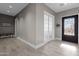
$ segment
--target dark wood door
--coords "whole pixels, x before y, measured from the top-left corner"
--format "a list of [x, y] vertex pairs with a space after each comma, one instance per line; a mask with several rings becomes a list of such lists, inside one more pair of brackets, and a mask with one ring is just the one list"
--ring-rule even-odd
[[78, 43], [78, 15], [74, 15], [72, 16], [63, 17], [62, 19], [62, 40], [70, 42]]

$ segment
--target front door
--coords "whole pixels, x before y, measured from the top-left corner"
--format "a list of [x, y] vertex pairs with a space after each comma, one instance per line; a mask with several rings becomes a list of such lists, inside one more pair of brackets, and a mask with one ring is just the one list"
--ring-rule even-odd
[[78, 43], [78, 15], [74, 15], [72, 16], [63, 17], [62, 19], [62, 40], [70, 42]]

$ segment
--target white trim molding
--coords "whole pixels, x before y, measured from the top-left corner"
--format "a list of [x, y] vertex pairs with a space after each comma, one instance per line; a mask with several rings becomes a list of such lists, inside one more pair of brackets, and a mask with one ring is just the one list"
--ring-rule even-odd
[[49, 42], [50, 41], [52, 40], [47, 40], [49, 41], [45, 41], [45, 42], [35, 46], [37, 47], [35, 48], [39, 48], [43, 46]]
[[62, 40], [62, 38], [60, 38], [56, 37], [55, 40]]
[[36, 49], [36, 46], [35, 45], [30, 43], [19, 37], [16, 38], [20, 40], [21, 40], [21, 41], [30, 46], [35, 49]]
[[16, 38], [20, 40], [31, 47], [35, 49], [37, 49], [43, 46], [49, 42], [50, 41], [52, 40], [50, 40], [45, 42], [37, 45], [31, 44], [33, 43], [28, 42], [23, 39], [19, 37]]

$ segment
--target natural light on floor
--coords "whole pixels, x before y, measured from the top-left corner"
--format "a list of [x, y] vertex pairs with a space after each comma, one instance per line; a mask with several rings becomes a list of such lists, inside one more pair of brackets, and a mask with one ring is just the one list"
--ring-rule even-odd
[[77, 50], [78, 49], [74, 46], [73, 46], [66, 44], [61, 44], [60, 47], [71, 51], [76, 52]]

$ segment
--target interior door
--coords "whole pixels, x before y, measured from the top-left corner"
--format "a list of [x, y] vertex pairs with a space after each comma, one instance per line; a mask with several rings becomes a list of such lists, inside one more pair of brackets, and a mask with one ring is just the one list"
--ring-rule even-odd
[[51, 14], [45, 11], [44, 14], [44, 41], [48, 42], [49, 41], [54, 39], [54, 34], [53, 36], [54, 32], [54, 16]]
[[62, 40], [70, 42], [78, 43], [78, 15], [74, 15], [72, 16], [63, 17], [62, 19]]

